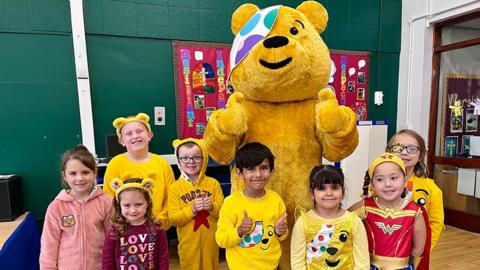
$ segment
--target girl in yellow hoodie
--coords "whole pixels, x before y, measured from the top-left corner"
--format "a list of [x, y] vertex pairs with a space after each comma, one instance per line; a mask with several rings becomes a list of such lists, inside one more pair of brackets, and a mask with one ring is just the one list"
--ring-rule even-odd
[[168, 212], [169, 220], [172, 225], [177, 227], [177, 232], [179, 244], [178, 251], [180, 262], [180, 269], [185, 270], [205, 270], [218, 269], [219, 249], [215, 241], [215, 233], [217, 226], [219, 211], [223, 203], [224, 197], [218, 181], [205, 175], [208, 162], [208, 154], [205, 146], [202, 140], [189, 138], [182, 140], [174, 140], [173, 145], [181, 174], [178, 180], [170, 186], [168, 196]]

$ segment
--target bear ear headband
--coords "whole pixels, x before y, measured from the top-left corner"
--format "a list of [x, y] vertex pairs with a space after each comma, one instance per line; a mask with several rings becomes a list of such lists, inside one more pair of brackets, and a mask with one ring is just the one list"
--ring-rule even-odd
[[117, 118], [113, 121], [113, 125], [116, 129], [117, 136], [120, 138], [121, 136], [121, 130], [124, 125], [131, 122], [140, 122], [145, 125], [148, 131], [151, 132], [151, 128], [149, 122], [150, 117], [147, 114], [143, 113], [139, 113], [135, 116], [130, 116], [126, 118], [122, 117]]
[[118, 201], [118, 196], [120, 192], [128, 188], [136, 188], [146, 190], [150, 194], [153, 187], [153, 180], [149, 178], [146, 178], [141, 181], [141, 183], [133, 182], [124, 184], [123, 181], [118, 178], [115, 178], [111, 180], [111, 186], [115, 192], [115, 196], [117, 201]]

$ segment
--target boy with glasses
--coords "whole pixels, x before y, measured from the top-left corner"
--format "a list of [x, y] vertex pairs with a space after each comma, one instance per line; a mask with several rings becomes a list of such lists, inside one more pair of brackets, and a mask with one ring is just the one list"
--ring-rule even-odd
[[202, 140], [190, 138], [182, 140], [174, 140], [173, 145], [181, 174], [177, 181], [173, 183], [169, 189], [168, 196], [168, 214], [170, 223], [177, 228], [178, 242], [179, 240], [178, 253], [180, 261], [180, 269], [185, 270], [203, 270], [218, 269], [219, 252], [219, 248], [215, 241], [215, 233], [217, 226], [219, 211], [223, 203], [224, 197], [218, 181], [205, 175], [208, 162], [208, 154], [205, 146]]

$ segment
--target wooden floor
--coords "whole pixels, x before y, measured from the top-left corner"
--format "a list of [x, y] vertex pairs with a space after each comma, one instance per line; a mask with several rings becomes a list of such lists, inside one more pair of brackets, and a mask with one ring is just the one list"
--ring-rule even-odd
[[[477, 234], [461, 230], [451, 226], [447, 226], [438, 243], [431, 255], [430, 270], [454, 270], [458, 269], [465, 270], [476, 270], [480, 269], [480, 234]], [[179, 270], [178, 257], [174, 249], [171, 250], [170, 267], [171, 270]], [[228, 270], [228, 267], [222, 255], [219, 270]]]
[[456, 227], [447, 226], [445, 231], [442, 235], [437, 245], [433, 251], [431, 256], [430, 269], [435, 270], [445, 269], [452, 270], [458, 269], [467, 270], [476, 270], [480, 269], [480, 234], [473, 233], [455, 228]]

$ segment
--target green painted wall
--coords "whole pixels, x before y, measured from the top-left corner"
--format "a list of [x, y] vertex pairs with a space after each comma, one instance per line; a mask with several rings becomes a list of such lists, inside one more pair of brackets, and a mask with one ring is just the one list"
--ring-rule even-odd
[[[69, 2], [54, 0], [0, 0], [0, 122], [2, 126], [0, 134], [0, 174], [16, 173], [22, 176], [26, 207], [40, 218], [44, 215], [46, 207], [60, 189], [59, 168], [59, 156], [67, 149], [81, 142], [81, 133], [71, 34]], [[233, 39], [230, 29], [231, 14], [240, 5], [249, 1], [263, 7], [280, 3], [295, 8], [301, 1], [181, 0], [84, 0], [84, 9], [96, 145], [98, 156], [104, 156], [104, 134], [114, 133], [111, 123], [116, 116], [133, 114], [142, 111], [152, 114], [154, 106], [165, 106], [167, 111], [167, 126], [153, 126], [155, 137], [151, 145], [152, 151], [164, 154], [171, 153], [170, 141], [176, 136], [174, 87], [171, 40], [223, 42], [231, 43]], [[381, 110], [373, 104], [373, 93], [369, 98], [369, 115], [371, 119], [386, 119], [390, 122], [389, 136], [395, 131], [400, 40], [401, 0], [325, 0], [320, 2], [327, 8], [330, 17], [328, 28], [322, 35], [330, 49], [371, 51], [370, 78], [370, 93], [377, 89], [383, 90], [385, 94], [385, 104]]]

